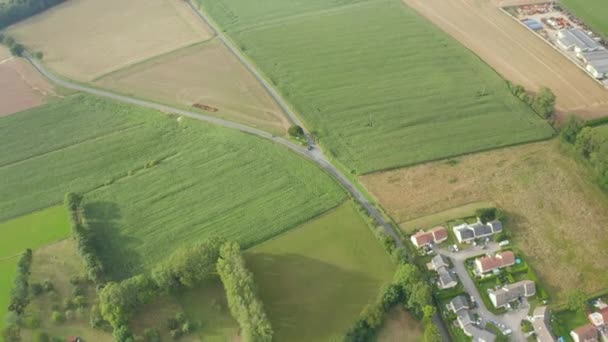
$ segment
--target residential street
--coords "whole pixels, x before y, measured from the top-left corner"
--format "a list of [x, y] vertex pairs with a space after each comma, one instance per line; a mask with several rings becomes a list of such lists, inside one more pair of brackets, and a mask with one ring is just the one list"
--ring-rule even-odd
[[485, 250], [480, 246], [474, 246], [468, 249], [457, 252], [451, 252], [442, 248], [435, 251], [442, 255], [451, 258], [454, 270], [458, 275], [459, 279], [462, 283], [466, 292], [473, 297], [478, 306], [472, 312], [482, 317], [484, 323], [491, 320], [505, 325], [507, 328], [512, 330], [511, 340], [517, 342], [526, 341], [525, 335], [521, 331], [520, 326], [521, 320], [526, 319], [529, 307], [526, 303], [516, 310], [510, 311], [503, 315], [498, 316], [489, 311], [486, 307], [477, 288], [468, 273], [465, 264], [465, 260], [470, 258], [487, 254], [494, 254], [502, 248], [495, 242], [489, 242]]

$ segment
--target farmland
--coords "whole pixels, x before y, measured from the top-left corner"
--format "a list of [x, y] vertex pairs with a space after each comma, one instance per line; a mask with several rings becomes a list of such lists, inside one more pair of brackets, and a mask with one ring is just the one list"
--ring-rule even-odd
[[484, 153], [460, 158], [451, 163], [436, 162], [405, 169], [365, 176], [362, 180], [365, 185], [379, 200], [398, 223], [477, 201], [491, 201], [505, 211], [508, 219], [506, 223], [513, 243], [523, 250], [529, 262], [554, 300], [564, 302], [568, 292], [574, 289], [581, 289], [589, 293], [604, 289], [608, 279], [604, 270], [608, 265], [605, 259], [588, 257], [601, 254], [608, 246], [608, 242], [603, 233], [608, 216], [608, 196], [593, 183], [589, 171], [565, 152], [557, 140]]
[[[511, 95], [504, 80], [467, 50], [398, 1], [388, 0], [326, 2], [317, 1], [269, 2], [255, 10], [250, 2], [241, 0], [201, 1], [211, 16], [223, 26], [241, 49], [250, 56], [302, 116], [308, 127], [330, 153], [349, 168], [361, 173], [407, 165], [450, 156], [550, 137], [553, 131], [525, 105]], [[272, 14], [257, 16], [262, 9]]]
[[608, 16], [608, 8], [606, 5], [605, 1], [599, 0], [561, 0], [561, 3], [571, 10], [576, 15], [582, 19], [590, 26], [605, 37], [608, 37], [608, 22], [606, 19]]
[[[123, 105], [89, 96], [77, 95], [13, 116], [0, 119], [0, 141], [4, 147], [0, 156], [0, 178], [7, 182], [0, 190], [0, 221], [61, 202], [65, 193], [71, 191], [85, 193], [87, 214], [90, 224], [98, 232], [99, 250], [105, 263], [112, 264], [112, 276], [119, 278], [138, 273], [162, 259], [181, 244], [214, 235], [236, 240], [246, 247], [256, 244], [308, 220], [343, 201], [345, 194], [332, 179], [311, 163], [277, 145], [237, 132], [210, 126], [196, 121], [161, 114], [154, 111]], [[30, 139], [16, 139], [26, 131]]]
[[351, 202], [347, 202], [338, 208], [283, 235], [250, 249], [246, 255], [248, 267], [253, 273], [261, 297], [274, 329], [276, 341], [326, 341], [338, 339], [350, 326], [364, 307], [374, 299], [383, 283], [390, 281], [394, 270], [394, 266], [380, 244], [375, 238]]
[[25, 110], [43, 104], [47, 96], [54, 94], [52, 86], [27, 63], [22, 60], [12, 58], [5, 47], [0, 46], [0, 116], [4, 116]]
[[[405, 0], [403, 1], [475, 53], [505, 78], [522, 85], [530, 91], [536, 91], [544, 86], [551, 88], [557, 97], [557, 107], [561, 114], [573, 112], [582, 117], [589, 118], [603, 116], [608, 112], [608, 92], [595, 82], [564, 56], [500, 10], [499, 3], [505, 3], [497, 0], [483, 1], [457, 0], [453, 1], [431, 0]], [[569, 2], [578, 2], [588, 4], [594, 1], [584, 0], [570, 0]]]
[[33, 249], [64, 238], [68, 235], [70, 230], [67, 218], [67, 212], [61, 205], [12, 220], [0, 223], [0, 233], [3, 237], [0, 241], [0, 316], [0, 329], [3, 329], [5, 323], [4, 318], [8, 304], [8, 299], [16, 271], [16, 265], [20, 253], [29, 248]]
[[133, 0], [129, 1], [115, 0], [102, 1], [90, 0], [76, 0], [63, 3], [39, 15], [19, 23], [8, 29], [8, 33], [32, 50], [44, 52], [44, 61], [55, 71], [65, 76], [81, 81], [89, 81], [107, 73], [137, 62], [210, 38], [212, 33], [191, 10], [185, 1], [171, 0]]
[[218, 40], [211, 40], [142, 62], [107, 75], [96, 82], [100, 86], [138, 97], [148, 98], [158, 101], [191, 109], [194, 104], [208, 106], [213, 115], [270, 131], [281, 135], [285, 133], [288, 124], [281, 111], [259, 83]]

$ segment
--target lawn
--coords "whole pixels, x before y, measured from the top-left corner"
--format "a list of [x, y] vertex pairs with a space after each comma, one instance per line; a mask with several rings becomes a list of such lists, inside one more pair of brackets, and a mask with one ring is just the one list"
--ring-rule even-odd
[[120, 278], [139, 273], [161, 260], [182, 244], [215, 235], [235, 240], [247, 247], [263, 241], [296, 226], [341, 203], [346, 194], [333, 180], [314, 165], [280, 146], [246, 134], [205, 124], [201, 122], [87, 96], [77, 95], [21, 114], [0, 119], [0, 142], [4, 147], [0, 153], [0, 178], [7, 184], [0, 189], [0, 221], [61, 202], [67, 191], [84, 192], [89, 223], [96, 230], [103, 262], [111, 266], [111, 276]]
[[253, 272], [260, 295], [275, 331], [275, 339], [279, 341], [323, 341], [338, 340], [356, 319], [363, 308], [375, 298], [382, 284], [389, 282], [395, 269], [388, 256], [352, 203], [350, 201], [324, 215], [272, 240], [268, 241], [249, 250], [246, 254], [247, 267]]
[[457, 163], [436, 162], [404, 169], [364, 176], [362, 182], [397, 222], [403, 222], [474, 202], [485, 201], [494, 203], [505, 212], [507, 218], [506, 225], [512, 245], [517, 246], [527, 257], [527, 262], [535, 271], [553, 303], [563, 303], [571, 290], [580, 289], [590, 294], [606, 289], [608, 260], [589, 258], [589, 255], [601, 255], [608, 246], [608, 239], [604, 233], [608, 215], [608, 196], [593, 181], [589, 170], [562, 149], [558, 140], [493, 151], [459, 158]]
[[257, 80], [219, 40], [214, 39], [161, 56], [146, 61], [114, 72], [96, 81], [97, 85], [137, 97], [147, 98], [191, 110], [197, 110], [193, 105], [208, 106], [206, 113], [270, 131], [276, 134], [284, 135], [289, 125], [281, 110]]
[[9, 297], [13, 283], [13, 279], [16, 273], [16, 264], [19, 258], [19, 254], [28, 248], [34, 249], [49, 243], [63, 239], [69, 235], [70, 231], [70, 227], [68, 221], [67, 212], [63, 206], [53, 207], [12, 220], [0, 223], [0, 235], [3, 237], [0, 240], [0, 331], [5, 325], [4, 317], [7, 311]]
[[608, 37], [608, 20], [605, 19], [608, 17], [608, 6], [604, 0], [562, 0], [561, 3], [571, 10], [576, 15], [597, 32], [595, 33], [601, 34], [605, 37]]
[[267, 1], [262, 7], [245, 0], [201, 0], [205, 8], [239, 46], [259, 67], [301, 115], [309, 128], [328, 152], [349, 168], [360, 174], [551, 137], [554, 131], [524, 104], [511, 95], [504, 80], [461, 45], [397, 0], [293, 1]]
[[81, 81], [89, 81], [107, 73], [137, 62], [210, 38], [212, 34], [208, 27], [198, 18], [185, 1], [173, 0], [108, 0], [104, 1], [90, 0], [77, 0], [66, 2], [9, 28], [6, 32], [34, 51], [42, 51], [44, 55], [44, 62], [55, 71], [65, 76]]

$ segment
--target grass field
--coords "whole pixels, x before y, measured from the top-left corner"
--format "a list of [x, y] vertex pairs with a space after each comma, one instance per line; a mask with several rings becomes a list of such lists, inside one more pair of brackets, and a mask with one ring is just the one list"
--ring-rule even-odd
[[161, 56], [109, 74], [96, 82], [100, 86], [139, 97], [147, 98], [192, 109], [192, 104], [199, 104], [211, 107], [213, 115], [267, 130], [280, 135], [285, 134], [289, 124], [276, 104], [254, 77], [219, 40], [211, 40]]
[[90, 225], [98, 232], [99, 249], [105, 262], [111, 266], [112, 275], [119, 278], [139, 272], [170, 254], [178, 245], [214, 235], [220, 235], [249, 247], [308, 220], [343, 201], [346, 195], [337, 184], [311, 163], [277, 145], [252, 136], [186, 119], [82, 95], [77, 95], [21, 114], [0, 119], [0, 178], [7, 184], [0, 189], [0, 221], [60, 202], [67, 191], [85, 192], [86, 210]]
[[417, 218], [407, 221], [399, 223], [400, 228], [406, 233], [413, 233], [417, 230], [431, 228], [457, 218], [467, 217], [475, 215], [476, 209], [495, 207], [495, 204], [491, 202], [482, 202], [469, 203], [458, 207], [448, 209], [441, 212]]
[[247, 266], [253, 273], [261, 297], [274, 329], [276, 341], [324, 341], [337, 340], [350, 326], [364, 307], [374, 299], [383, 283], [390, 281], [394, 270], [394, 266], [385, 252], [351, 202], [347, 202], [336, 209], [287, 233], [253, 248], [246, 253]]
[[593, 28], [598, 33], [603, 35], [604, 37], [608, 38], [608, 20], [605, 19], [608, 17], [608, 7], [605, 1], [601, 0], [561, 0], [560, 2], [572, 11], [576, 15], [581, 18], [584, 22]]
[[325, 148], [348, 168], [364, 173], [549, 137], [553, 134], [553, 130], [525, 105], [511, 95], [504, 81], [490, 68], [455, 41], [397, 0], [295, 1], [268, 0], [264, 6], [254, 6], [250, 1], [240, 0], [201, 1], [205, 8], [220, 25], [225, 28], [241, 49], [250, 56], [302, 116]]
[[562, 150], [558, 140], [495, 151], [459, 158], [457, 163], [436, 162], [409, 168], [365, 176], [361, 179], [398, 223], [463, 205], [472, 201], [491, 201], [505, 211], [510, 238], [528, 257], [528, 262], [537, 273], [554, 303], [565, 301], [567, 293], [576, 288], [592, 293], [605, 289], [608, 279], [608, 274], [603, 271], [608, 265], [608, 260], [589, 256], [601, 255], [608, 246], [608, 238], [603, 234], [608, 218], [608, 195], [590, 180], [591, 176], [587, 169]]
[[81, 81], [88, 81], [112, 71], [151, 57], [210, 38], [211, 32], [194, 13], [184, 0], [109, 0], [105, 1], [89, 0], [72, 0], [51, 9], [39, 15], [19, 23], [7, 30], [9, 34], [34, 51], [43, 51], [45, 63], [62, 75]]
[[4, 317], [7, 311], [9, 297], [16, 271], [16, 264], [19, 258], [19, 254], [28, 248], [34, 249], [44, 245], [64, 238], [69, 235], [70, 229], [68, 221], [67, 212], [63, 206], [57, 206], [37, 212], [12, 220], [0, 223], [0, 256], [0, 331], [5, 325]]

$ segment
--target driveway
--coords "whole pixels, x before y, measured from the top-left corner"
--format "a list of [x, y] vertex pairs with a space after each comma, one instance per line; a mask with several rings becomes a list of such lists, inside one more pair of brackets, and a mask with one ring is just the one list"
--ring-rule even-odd
[[529, 308], [527, 302], [521, 305], [517, 310], [513, 310], [503, 315], [495, 315], [487, 309], [478, 290], [466, 269], [465, 260], [470, 258], [487, 254], [492, 254], [497, 252], [502, 248], [496, 243], [492, 242], [487, 244], [487, 248], [483, 250], [481, 246], [474, 246], [469, 249], [463, 250], [459, 252], [453, 252], [443, 249], [437, 249], [436, 252], [444, 256], [451, 258], [454, 266], [454, 270], [458, 275], [466, 292], [471, 295], [477, 304], [477, 307], [471, 311], [478, 314], [486, 323], [490, 320], [504, 325], [513, 332], [509, 339], [513, 341], [526, 341], [526, 337], [521, 330], [520, 326], [521, 320], [526, 319]]

